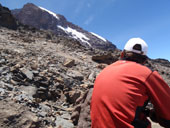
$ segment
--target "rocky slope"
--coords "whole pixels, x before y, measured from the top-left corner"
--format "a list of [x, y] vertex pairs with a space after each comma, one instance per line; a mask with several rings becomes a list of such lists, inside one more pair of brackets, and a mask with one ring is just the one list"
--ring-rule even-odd
[[[39, 126], [44, 127], [59, 127], [60, 125], [63, 127], [74, 127], [70, 120], [71, 118], [71, 113], [75, 102], [77, 98], [84, 94], [84, 91], [88, 89], [93, 84], [88, 79], [91, 74], [92, 77], [96, 70], [89, 70], [93, 67], [89, 63], [93, 63], [87, 53], [92, 51], [82, 52], [82, 48], [86, 51], [86, 49], [79, 44], [68, 39], [62, 38], [58, 38], [54, 40], [46, 40], [46, 34], [39, 32], [33, 33], [29, 30], [25, 31], [12, 31], [7, 29], [1, 28], [0, 31], [1, 34], [0, 39], [0, 47], [1, 51], [0, 56], [0, 71], [1, 75], [0, 80], [0, 94], [1, 104], [7, 107], [2, 106], [4, 118], [4, 120], [1, 120], [1, 127], [13, 127], [13, 125], [17, 127], [24, 127], [23, 124], [28, 125], [25, 127], [35, 127]], [[29, 113], [31, 118], [26, 117], [25, 111]], [[23, 123], [20, 123], [22, 119], [24, 119]], [[19, 108], [25, 108], [23, 110]]]
[[[77, 127], [82, 128], [86, 128], [90, 127], [90, 114], [89, 116], [91, 94], [93, 87], [93, 83], [97, 75], [105, 66], [118, 60], [120, 52], [119, 50], [109, 51], [104, 51], [92, 48], [86, 47], [78, 41], [68, 37], [62, 36], [57, 36], [49, 31], [39, 30], [25, 26], [19, 26], [16, 30], [0, 27], [0, 111], [0, 126], [3, 128], [27, 128], [73, 128]], [[155, 60], [148, 60], [147, 66], [151, 67], [159, 71], [159, 72], [170, 86], [170, 71], [169, 67], [170, 63], [166, 60], [160, 59]], [[159, 127], [155, 123], [153, 128]]]
[[[1, 127], [28, 127], [32, 128], [43, 127], [45, 128], [50, 127], [59, 127], [66, 128], [83, 127], [85, 128], [90, 127], [89, 106], [90, 102], [91, 88], [93, 88], [93, 83], [96, 76], [106, 65], [117, 60], [118, 58], [119, 51], [111, 53], [103, 52], [96, 50], [86, 48], [74, 40], [61, 37], [52, 36], [50, 40], [47, 38], [49, 33], [42, 31], [27, 30], [21, 29], [15, 31], [4, 28], [0, 28], [0, 34], [0, 80], [0, 98], [1, 110], [0, 115], [3, 115], [0, 121]], [[163, 63], [155, 62], [149, 62], [153, 67], [158, 68], [160, 73], [169, 84], [169, 67], [163, 66]]]
[[85, 46], [94, 48], [105, 49], [110, 49], [112, 50], [116, 48], [112, 43], [105, 39], [101, 37], [96, 34], [88, 32], [85, 30], [84, 30], [78, 26], [73, 24], [70, 22], [68, 22], [64, 16], [57, 14], [54, 13], [42, 7], [39, 7], [33, 4], [29, 3], [28, 3], [21, 9], [13, 10], [12, 12], [15, 18], [22, 23], [26, 25], [29, 25], [39, 29], [51, 30], [53, 32], [57, 35], [61, 35], [68, 36], [74, 39], [79, 41]]

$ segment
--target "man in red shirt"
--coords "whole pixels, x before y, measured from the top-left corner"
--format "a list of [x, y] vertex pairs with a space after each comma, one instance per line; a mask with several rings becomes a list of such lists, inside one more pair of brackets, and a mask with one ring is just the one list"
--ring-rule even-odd
[[158, 73], [157, 71], [153, 71], [143, 65], [147, 59], [147, 51], [148, 47], [144, 40], [140, 38], [132, 38], [127, 42], [121, 55], [121, 60], [114, 63], [105, 68], [98, 76], [95, 81], [94, 88], [92, 96], [91, 105], [91, 112], [92, 128], [150, 128], [151, 126], [150, 122], [146, 117], [147, 115], [145, 109], [148, 102], [149, 101], [154, 105], [154, 109], [149, 114], [154, 121], [157, 122], [164, 127], [170, 128], [170, 89], [168, 85], [164, 81]]

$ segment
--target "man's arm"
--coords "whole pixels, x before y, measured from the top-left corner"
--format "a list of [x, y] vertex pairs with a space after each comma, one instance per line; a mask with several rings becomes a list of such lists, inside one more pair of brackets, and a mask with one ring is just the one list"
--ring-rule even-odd
[[153, 105], [154, 105], [155, 111], [150, 115], [152, 120], [154, 120], [160, 124], [162, 126], [168, 128], [170, 128], [170, 87], [169, 87], [158, 73], [159, 72], [153, 71], [147, 79], [145, 84], [146, 84], [148, 95]]
[[158, 115], [156, 113], [154, 109], [152, 109], [151, 111], [150, 109], [149, 115], [150, 119], [154, 122], [158, 123], [162, 126], [166, 128], [170, 128], [169, 125], [170, 127], [170, 121], [162, 118]]

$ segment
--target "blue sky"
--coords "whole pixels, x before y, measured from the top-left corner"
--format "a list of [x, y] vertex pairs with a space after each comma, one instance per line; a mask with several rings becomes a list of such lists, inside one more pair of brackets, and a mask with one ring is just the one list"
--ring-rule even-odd
[[123, 49], [124, 45], [130, 38], [135, 37], [140, 37], [144, 39], [147, 43], [149, 47], [148, 56], [153, 59], [158, 58], [162, 58], [170, 60], [170, 0], [0, 0], [1, 4], [11, 9], [22, 8], [24, 4], [28, 3], [34, 3], [35, 5], [43, 7], [55, 13], [63, 15], [67, 18], [67, 20], [77, 25], [90, 32], [93, 32], [105, 38], [115, 44], [119, 49]]

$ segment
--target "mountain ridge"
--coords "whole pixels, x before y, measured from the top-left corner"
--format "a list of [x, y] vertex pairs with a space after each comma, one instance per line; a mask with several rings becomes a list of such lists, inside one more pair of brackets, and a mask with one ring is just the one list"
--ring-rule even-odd
[[56, 34], [57, 35], [68, 36], [77, 40], [81, 42], [84, 46], [89, 47], [101, 49], [106, 50], [115, 50], [116, 48], [116, 46], [106, 39], [104, 40], [95, 35], [70, 22], [62, 15], [58, 14], [56, 14], [42, 7], [39, 7], [31, 3], [30, 3], [23, 5], [23, 8], [15, 10], [12, 10], [12, 13], [15, 18], [20, 22], [23, 24], [32, 26], [39, 29], [50, 30]]

